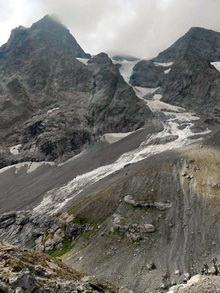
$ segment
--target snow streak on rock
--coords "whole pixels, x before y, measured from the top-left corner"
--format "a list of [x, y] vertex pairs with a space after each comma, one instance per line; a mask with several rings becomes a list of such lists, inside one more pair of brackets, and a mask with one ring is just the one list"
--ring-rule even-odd
[[161, 63], [155, 62], [153, 63], [157, 66], [169, 67], [172, 66], [174, 62], [165, 63]]
[[87, 63], [89, 59], [85, 58], [76, 58], [77, 60], [86, 65], [89, 65]]
[[60, 110], [60, 107], [56, 107], [56, 108], [51, 109], [47, 111], [47, 114], [50, 114], [56, 111]]
[[168, 74], [170, 72], [171, 68], [170, 68], [166, 70], [165, 69], [164, 74]]

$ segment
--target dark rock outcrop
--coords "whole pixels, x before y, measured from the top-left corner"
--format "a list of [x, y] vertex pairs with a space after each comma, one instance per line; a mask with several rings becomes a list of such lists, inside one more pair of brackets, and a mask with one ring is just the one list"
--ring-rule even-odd
[[162, 101], [184, 107], [189, 110], [193, 110], [205, 117], [212, 117], [217, 122], [219, 122], [219, 113], [215, 110], [220, 107], [220, 88], [219, 84], [220, 80], [220, 74], [210, 63], [207, 55], [207, 58], [202, 58], [196, 53], [188, 51], [177, 59], [167, 77], [166, 80], [162, 86], [163, 92], [163, 96]]
[[166, 67], [160, 66], [156, 66], [153, 62], [145, 60], [142, 60], [135, 65], [133, 69], [133, 72], [131, 76], [130, 81], [131, 85], [144, 87], [155, 88], [161, 86], [164, 80], [165, 76], [164, 72], [166, 69]]
[[219, 91], [220, 75], [219, 71], [211, 64], [211, 62], [220, 60], [220, 33], [198, 27], [192, 28], [182, 37], [166, 50], [162, 52], [155, 58], [151, 61], [158, 62], [174, 62], [169, 73], [166, 76], [161, 85], [161, 92], [163, 95], [162, 101], [179, 106], [185, 107], [188, 110], [193, 111], [202, 116], [207, 124], [212, 125], [220, 122], [220, 113], [219, 115], [220, 100]]

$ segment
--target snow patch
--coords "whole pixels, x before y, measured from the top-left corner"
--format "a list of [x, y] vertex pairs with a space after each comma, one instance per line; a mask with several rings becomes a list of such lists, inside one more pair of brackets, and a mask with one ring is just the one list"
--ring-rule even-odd
[[128, 132], [126, 133], [107, 133], [101, 136], [101, 141], [108, 142], [110, 144], [114, 143], [133, 133], [135, 132]]
[[140, 99], [144, 99], [146, 102], [146, 103], [151, 110], [151, 111], [156, 112], [162, 111], [162, 110], [166, 111], [175, 112], [184, 112], [186, 111], [184, 108], [176, 106], [160, 101], [162, 97], [162, 95], [160, 94], [156, 94], [154, 95], [152, 100], [146, 100], [143, 98], [147, 95], [153, 94], [158, 88], [149, 88], [133, 87], [136, 94]]
[[9, 170], [9, 169], [14, 167], [14, 165], [9, 165], [11, 166], [4, 167], [0, 169], [0, 174], [8, 170]]
[[171, 68], [170, 68], [166, 70], [165, 69], [164, 74], [168, 74], [170, 72]]
[[30, 173], [34, 171], [38, 168], [44, 165], [48, 165], [52, 166], [56, 164], [53, 162], [30, 162], [32, 163], [28, 166], [27, 173]]
[[47, 111], [47, 114], [50, 114], [58, 110], [60, 110], [60, 107], [56, 107], [56, 108], [51, 109]]
[[10, 153], [13, 155], [18, 155], [20, 153], [19, 150], [22, 145], [20, 144], [13, 146], [9, 148]]
[[89, 59], [85, 58], [76, 58], [77, 60], [86, 65], [88, 65], [88, 63], [87, 63]]
[[211, 66], [212, 64], [219, 72], [220, 70], [220, 62], [211, 62]]
[[1, 169], [0, 168], [0, 173], [2, 173], [12, 168], [15, 168], [15, 174], [17, 174], [20, 169], [24, 167], [28, 168], [27, 169], [27, 173], [30, 173], [36, 170], [37, 168], [42, 166], [43, 165], [48, 165], [52, 166], [56, 164], [53, 162], [22, 162], [20, 163], [19, 163], [5, 167]]
[[173, 65], [174, 63], [175, 62], [163, 63], [154, 62], [155, 65], [158, 66], [169, 67]]
[[160, 94], [155, 94], [152, 100], [145, 100], [147, 105], [151, 110], [153, 112], [158, 112], [164, 110], [162, 111], [179, 112], [185, 112], [185, 109], [181, 107], [176, 106], [160, 101], [162, 97], [162, 95]]
[[159, 89], [159, 87], [157, 88], [147, 88], [135, 86], [136, 87], [133, 87], [134, 90], [137, 96], [141, 99], [145, 98], [144, 97], [144, 96], [152, 94]]

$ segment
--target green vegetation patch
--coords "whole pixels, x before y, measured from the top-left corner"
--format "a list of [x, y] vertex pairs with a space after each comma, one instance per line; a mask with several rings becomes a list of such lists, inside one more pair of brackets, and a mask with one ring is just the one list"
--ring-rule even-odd
[[89, 218], [88, 220], [85, 216], [84, 218], [83, 216], [78, 214], [78, 215], [75, 216], [73, 220], [73, 223], [85, 224], [89, 223]]
[[56, 257], [60, 257], [69, 251], [70, 251], [73, 246], [72, 239], [65, 239], [62, 244], [62, 247], [59, 249], [55, 248], [47, 252], [50, 256]]

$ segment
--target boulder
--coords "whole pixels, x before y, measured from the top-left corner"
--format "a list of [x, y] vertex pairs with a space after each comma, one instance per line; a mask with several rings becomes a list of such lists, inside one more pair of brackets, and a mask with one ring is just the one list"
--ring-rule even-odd
[[148, 270], [152, 270], [156, 269], [156, 264], [155, 266], [154, 262], [151, 262], [147, 264], [147, 266]]
[[0, 293], [8, 293], [9, 292], [7, 288], [4, 284], [0, 283]]
[[67, 238], [67, 239], [75, 237], [80, 234], [85, 230], [86, 226], [85, 224], [76, 223], [72, 223], [70, 224], [66, 227], [65, 234], [65, 238]]
[[38, 287], [34, 275], [28, 270], [22, 270], [22, 271], [15, 275], [10, 279], [9, 278], [9, 283], [13, 289], [20, 288], [22, 288], [24, 293], [32, 293]]
[[1, 214], [0, 217], [0, 229], [5, 228], [6, 228], [14, 223], [16, 219], [16, 213], [14, 212], [6, 212], [8, 213]]
[[145, 224], [143, 225], [146, 233], [148, 233], [155, 232], [156, 228], [155, 229], [154, 225], [150, 224]]

